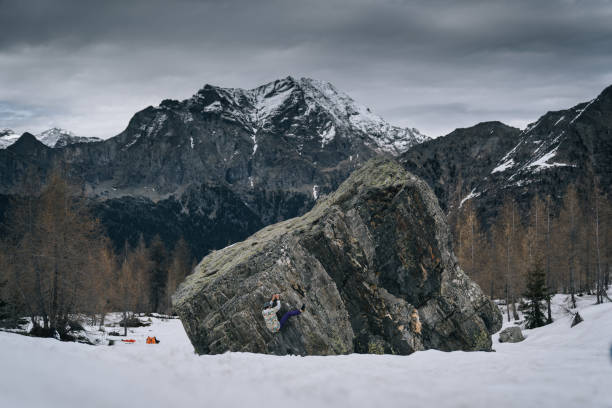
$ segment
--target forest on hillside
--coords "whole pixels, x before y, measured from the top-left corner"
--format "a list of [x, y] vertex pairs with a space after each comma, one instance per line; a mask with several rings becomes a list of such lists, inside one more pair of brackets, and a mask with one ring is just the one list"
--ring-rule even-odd
[[[468, 200], [449, 218], [453, 231], [455, 253], [463, 270], [476, 281], [492, 299], [504, 299], [508, 305], [508, 321], [512, 312], [514, 320], [518, 320], [516, 305], [526, 293], [530, 275], [540, 268], [545, 272], [545, 285], [549, 300], [555, 293], [569, 293], [575, 305], [575, 297], [584, 294], [596, 294], [598, 303], [604, 301], [605, 291], [609, 284], [612, 266], [612, 203], [609, 196], [603, 193], [595, 181], [591, 186], [569, 185], [561, 197], [535, 196], [526, 210], [522, 210], [513, 197], [506, 196], [498, 216], [485, 228], [479, 220], [473, 200]], [[550, 317], [550, 300], [547, 311]]]
[[33, 184], [26, 186], [28, 194], [12, 199], [0, 242], [0, 322], [7, 327], [16, 327], [22, 317], [29, 317], [33, 323], [32, 333], [44, 336], [66, 336], [76, 314], [89, 316], [94, 324], [104, 326], [104, 316], [111, 311], [122, 311], [125, 328], [134, 313], [171, 313], [171, 296], [179, 284], [193, 267], [193, 259], [186, 241], [182, 238], [171, 248], [167, 248], [158, 236], [147, 242], [141, 237], [134, 247], [125, 242], [121, 249], [114, 248], [99, 220], [92, 215], [86, 200], [77, 187], [67, 184], [60, 170], [55, 170], [43, 188]]
[[[184, 278], [193, 268], [195, 260], [186, 241], [182, 239], [169, 249], [158, 235], [148, 242], [142, 236], [134, 246], [126, 242], [119, 248], [112, 244], [99, 220], [94, 217], [80, 189], [66, 182], [60, 170], [55, 170], [43, 187], [32, 182], [25, 187], [26, 194], [12, 199], [0, 242], [0, 319], [5, 326], [16, 325], [26, 315], [34, 324], [33, 332], [43, 335], [65, 335], [75, 314], [88, 316], [102, 326], [107, 312], [122, 311], [126, 325], [134, 313], [172, 313], [171, 296]], [[596, 294], [598, 301], [602, 301], [610, 281], [612, 265], [612, 203], [594, 182], [589, 190], [571, 184], [561, 198], [535, 196], [527, 210], [523, 210], [510, 195], [505, 197], [502, 209], [496, 218], [486, 227], [480, 224], [473, 200], [467, 200], [449, 219], [453, 231], [455, 252], [463, 270], [477, 282], [492, 299], [504, 299], [508, 305], [508, 321], [511, 313], [517, 320], [516, 304], [521, 302], [527, 290], [530, 274], [538, 267], [544, 271], [546, 291], [549, 298], [556, 293], [570, 293], [573, 298], [582, 294]]]

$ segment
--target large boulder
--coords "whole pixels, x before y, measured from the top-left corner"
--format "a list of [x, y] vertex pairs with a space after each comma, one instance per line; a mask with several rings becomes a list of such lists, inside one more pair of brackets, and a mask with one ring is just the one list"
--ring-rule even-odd
[[[173, 299], [175, 308], [197, 353], [208, 354], [237, 351], [277, 354], [325, 355], [351, 353], [382, 353], [409, 354], [417, 350], [433, 348], [443, 350], [491, 350], [491, 335], [501, 327], [501, 313], [474, 282], [461, 270], [451, 248], [451, 238], [448, 226], [434, 194], [425, 182], [406, 171], [396, 162], [384, 159], [374, 159], [355, 172], [333, 193], [320, 199], [310, 213], [264, 228], [246, 240], [207, 255], [179, 288]], [[261, 312], [263, 305], [275, 293], [280, 293], [285, 308], [307, 304], [306, 312], [289, 320], [289, 324], [276, 334], [267, 331]]]

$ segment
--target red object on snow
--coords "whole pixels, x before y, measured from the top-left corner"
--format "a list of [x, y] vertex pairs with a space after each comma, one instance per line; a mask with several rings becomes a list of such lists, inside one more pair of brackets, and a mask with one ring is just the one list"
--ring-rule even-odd
[[123, 339], [120, 341], [127, 343], [135, 343], [135, 340], [133, 339]]

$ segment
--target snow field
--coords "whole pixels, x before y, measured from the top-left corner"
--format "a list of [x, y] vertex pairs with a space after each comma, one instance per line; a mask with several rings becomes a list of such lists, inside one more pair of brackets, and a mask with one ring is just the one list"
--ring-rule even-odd
[[[127, 337], [136, 339], [138, 343], [98, 347], [0, 332], [0, 406], [5, 407], [182, 407], [267, 407], [280, 405], [290, 407], [410, 407], [556, 407], [561, 406], [612, 407], [612, 361], [610, 357], [612, 342], [612, 303], [595, 306], [593, 296], [578, 298], [578, 308], [585, 321], [570, 329], [571, 317], [563, 312], [564, 295], [554, 298], [555, 323], [541, 328], [523, 331], [527, 340], [513, 344], [499, 344], [497, 334], [493, 336], [495, 352], [443, 352], [431, 350], [407, 356], [354, 355], [322, 357], [281, 357], [243, 353], [230, 353], [214, 356], [196, 356], [179, 320], [153, 318], [153, 326], [134, 329]], [[153, 334], [162, 342], [157, 345], [146, 345], [144, 339]]]

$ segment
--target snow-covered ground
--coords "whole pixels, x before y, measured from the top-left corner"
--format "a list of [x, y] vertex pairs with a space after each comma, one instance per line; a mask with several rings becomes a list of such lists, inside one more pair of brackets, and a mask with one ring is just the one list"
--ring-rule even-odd
[[[153, 326], [134, 329], [128, 336], [137, 340], [135, 344], [116, 344], [112, 346], [91, 346], [0, 332], [0, 407], [220, 407], [458, 407], [612, 407], [612, 359], [612, 302], [595, 306], [592, 296], [579, 297], [579, 309], [584, 322], [570, 329], [570, 317], [560, 308], [565, 296], [556, 296], [555, 301], [555, 323], [541, 328], [523, 331], [527, 340], [513, 344], [500, 344], [493, 336], [495, 352], [442, 352], [431, 350], [407, 356], [352, 355], [328, 357], [281, 357], [241, 353], [207, 356], [196, 356], [179, 320], [153, 319]], [[148, 346], [144, 341], [148, 335], [156, 335], [162, 343]]]

